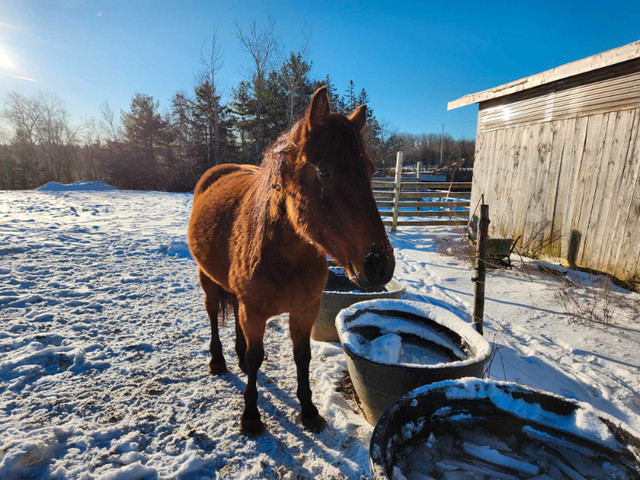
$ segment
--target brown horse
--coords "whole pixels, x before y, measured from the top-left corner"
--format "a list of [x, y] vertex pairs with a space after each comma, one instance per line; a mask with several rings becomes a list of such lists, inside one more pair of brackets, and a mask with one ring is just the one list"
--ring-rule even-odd
[[226, 164], [211, 168], [201, 178], [194, 191], [193, 209], [188, 232], [189, 247], [199, 267], [199, 277], [212, 330], [210, 370], [215, 374], [225, 373], [226, 365], [218, 332], [218, 314], [227, 302], [233, 306], [236, 319], [236, 349], [241, 369], [249, 375], [244, 393], [245, 407], [240, 419], [241, 431], [253, 435], [263, 429], [257, 404], [256, 375], [263, 360], [263, 338], [267, 321], [271, 317], [286, 312], [290, 313], [290, 329], [298, 380], [297, 395], [301, 404], [301, 421], [305, 428], [318, 432], [324, 428], [325, 422], [312, 402], [309, 382], [310, 332], [319, 310], [323, 288], [328, 276], [327, 254], [345, 268], [352, 280], [362, 286], [378, 286], [387, 283], [393, 275], [395, 260], [371, 190], [372, 163], [361, 136], [366, 120], [366, 106], [361, 106], [348, 117], [331, 112], [326, 88], [322, 87], [315, 92], [306, 116], [275, 142], [265, 154], [261, 166]]

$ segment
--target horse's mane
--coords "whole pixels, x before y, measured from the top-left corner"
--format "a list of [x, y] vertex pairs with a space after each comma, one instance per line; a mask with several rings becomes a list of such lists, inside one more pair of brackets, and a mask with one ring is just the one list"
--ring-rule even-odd
[[289, 130], [280, 135], [272, 145], [265, 151], [254, 186], [250, 193], [251, 201], [254, 206], [253, 217], [253, 224], [249, 252], [249, 263], [251, 272], [255, 271], [261, 257], [265, 239], [269, 238], [270, 232], [269, 226], [277, 219], [283, 195], [282, 188], [282, 166], [285, 156], [291, 154], [298, 147], [294, 141], [295, 133], [301, 124], [300, 120]]

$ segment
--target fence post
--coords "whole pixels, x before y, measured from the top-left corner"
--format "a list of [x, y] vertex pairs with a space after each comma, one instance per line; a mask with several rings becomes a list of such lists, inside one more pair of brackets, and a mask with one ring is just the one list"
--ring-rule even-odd
[[416, 175], [416, 180], [420, 182], [421, 176], [422, 162], [420, 161], [417, 162]]
[[391, 231], [396, 233], [397, 228], [399, 209], [400, 195], [402, 172], [403, 155], [403, 151], [397, 151], [396, 164], [394, 187], [393, 214], [392, 212], [392, 224]]
[[486, 244], [486, 240], [488, 236], [489, 216], [488, 206], [483, 203], [480, 207], [480, 215], [478, 228], [477, 249], [477, 253], [475, 267], [475, 272], [476, 276], [472, 279], [475, 283], [474, 294], [474, 302], [473, 319], [476, 331], [482, 335], [483, 331], [484, 304], [485, 294], [486, 262], [486, 255], [487, 251]]

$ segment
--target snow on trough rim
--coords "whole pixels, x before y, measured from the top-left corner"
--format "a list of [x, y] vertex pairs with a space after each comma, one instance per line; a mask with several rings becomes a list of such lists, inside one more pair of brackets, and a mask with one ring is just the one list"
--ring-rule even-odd
[[[312, 342], [311, 376], [315, 402], [329, 425], [319, 436], [304, 431], [297, 422], [296, 379], [286, 315], [270, 320], [265, 337], [266, 358], [259, 375], [259, 403], [268, 432], [259, 437], [247, 439], [237, 430], [245, 377], [238, 369], [233, 348], [233, 327], [220, 330], [230, 372], [219, 378], [207, 373], [209, 328], [194, 264], [186, 249], [185, 232], [193, 196], [145, 191], [0, 191], [0, 450], [0, 478], [196, 478], [356, 478], [369, 476], [368, 445], [372, 429], [354, 410], [354, 405], [334, 390], [346, 366], [341, 348], [336, 344]], [[553, 297], [558, 281], [533, 269], [488, 272], [485, 336], [499, 348], [490, 373], [493, 378], [518, 382], [587, 402], [640, 430], [639, 318], [618, 317], [614, 326], [569, 325]], [[391, 236], [397, 258], [396, 277], [407, 286], [407, 298], [441, 305], [468, 321], [472, 302], [471, 266], [463, 261], [436, 253], [436, 241], [454, 236], [450, 229], [427, 230], [411, 227]]]
[[[616, 440], [611, 432], [610, 428], [603, 420], [607, 421], [614, 425], [621, 423], [611, 415], [595, 410], [590, 404], [569, 400], [570, 404], [576, 407], [570, 414], [561, 414], [544, 409], [540, 404], [523, 399], [518, 395], [519, 385], [514, 383], [472, 378], [465, 378], [456, 381], [448, 380], [442, 381], [416, 389], [402, 398], [406, 402], [432, 390], [441, 389], [448, 399], [489, 399], [496, 407], [505, 412], [509, 412], [522, 419], [531, 421], [560, 430], [608, 447], [615, 451], [619, 451], [625, 447]], [[563, 399], [562, 397], [531, 388], [530, 392], [540, 392], [552, 398]], [[640, 432], [634, 431], [630, 426], [625, 426], [629, 433], [640, 439]]]

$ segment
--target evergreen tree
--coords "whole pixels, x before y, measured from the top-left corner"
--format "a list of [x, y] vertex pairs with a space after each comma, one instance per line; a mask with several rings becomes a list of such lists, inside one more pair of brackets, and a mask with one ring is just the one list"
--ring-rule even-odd
[[386, 152], [384, 148], [383, 141], [382, 129], [376, 117], [375, 117], [373, 108], [371, 108], [370, 99], [364, 87], [360, 92], [355, 98], [355, 103], [357, 106], [362, 105], [367, 105], [367, 125], [363, 137], [369, 148], [374, 164], [381, 165], [385, 162], [383, 156]]
[[189, 154], [189, 149], [192, 138], [192, 101], [188, 98], [184, 92], [177, 92], [172, 99], [171, 116], [171, 124], [174, 131], [177, 153], [181, 158], [186, 159]]
[[282, 65], [280, 71], [280, 76], [285, 89], [287, 103], [286, 108], [287, 125], [290, 127], [295, 123], [306, 110], [310, 98], [314, 91], [314, 85], [309, 76], [312, 66], [312, 62], [307, 60], [303, 50], [298, 52], [291, 52], [288, 59]]
[[173, 158], [171, 171], [169, 173], [169, 180], [167, 185], [168, 191], [188, 191], [192, 190], [201, 172], [196, 167], [193, 152], [193, 102], [183, 91], [175, 94], [172, 100], [171, 111], [170, 116], [175, 148]]
[[238, 160], [242, 163], [250, 163], [252, 157], [249, 148], [249, 134], [253, 124], [252, 115], [252, 99], [250, 93], [250, 87], [249, 83], [245, 81], [241, 81], [238, 86], [232, 90], [232, 100], [230, 108], [233, 125], [237, 133], [239, 143], [239, 156]]
[[345, 91], [345, 95], [343, 99], [343, 102], [348, 112], [352, 112], [360, 105], [355, 102], [357, 101], [356, 90], [355, 84], [353, 80], [350, 80], [347, 88]]
[[259, 30], [254, 20], [245, 31], [237, 26], [237, 35], [242, 47], [251, 57], [252, 63], [251, 93], [253, 101], [250, 103], [254, 122], [250, 131], [253, 140], [254, 158], [255, 163], [260, 163], [262, 151], [266, 144], [263, 135], [266, 111], [265, 106], [267, 95], [267, 82], [279, 52], [278, 42], [274, 30], [274, 21], [270, 16], [267, 25], [264, 29]]
[[313, 91], [322, 86], [326, 86], [328, 91], [329, 98], [334, 111], [343, 114], [347, 113], [343, 101], [329, 75], [327, 74], [324, 79], [320, 81], [316, 81]]
[[[130, 106], [130, 111], [121, 111], [121, 119], [124, 129], [125, 140], [135, 155], [135, 164], [128, 167], [129, 174], [137, 179], [137, 184], [142, 188], [161, 188], [166, 164], [167, 152], [171, 138], [167, 120], [162, 118], [159, 112], [159, 102], [154, 101], [152, 96], [136, 93], [132, 99]], [[119, 176], [125, 172], [114, 172]]]
[[198, 165], [205, 169], [233, 159], [233, 152], [231, 130], [231, 125], [228, 108], [221, 104], [221, 100], [213, 84], [209, 80], [205, 80], [196, 86], [192, 120], [193, 124], [193, 147]]
[[261, 153], [277, 139], [280, 134], [288, 129], [288, 95], [287, 88], [281, 73], [277, 71], [272, 71], [269, 74], [266, 84], [263, 101], [264, 113], [262, 117], [262, 125], [263, 125], [260, 148]]

